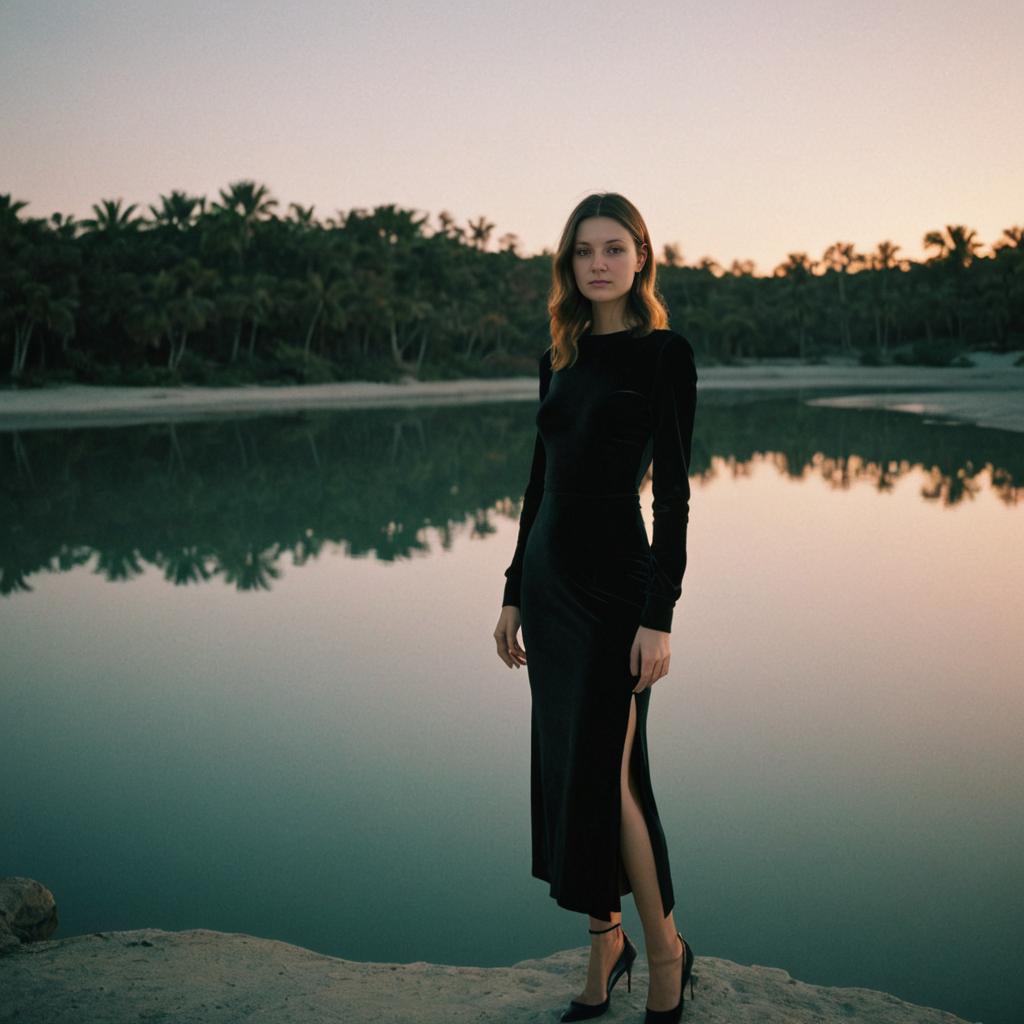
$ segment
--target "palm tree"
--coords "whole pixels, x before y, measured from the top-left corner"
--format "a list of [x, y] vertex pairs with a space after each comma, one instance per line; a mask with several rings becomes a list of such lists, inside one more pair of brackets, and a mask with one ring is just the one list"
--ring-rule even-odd
[[955, 331], [956, 336], [962, 343], [964, 335], [964, 306], [966, 286], [964, 272], [974, 261], [978, 252], [982, 247], [976, 231], [963, 225], [946, 225], [945, 234], [939, 231], [931, 231], [924, 236], [923, 243], [925, 249], [938, 249], [938, 254], [927, 262], [947, 268], [952, 280], [956, 326]]
[[944, 235], [941, 231], [932, 231], [925, 234], [923, 242], [925, 249], [935, 248], [939, 250], [936, 261], [948, 261], [958, 267], [965, 268], [971, 264], [982, 245], [976, 231], [963, 225], [947, 225]]
[[250, 228], [262, 216], [269, 216], [278, 201], [272, 197], [266, 185], [258, 185], [250, 180], [241, 180], [230, 184], [228, 188], [219, 190], [221, 202], [213, 206], [236, 213]]
[[184, 192], [175, 190], [168, 196], [160, 195], [160, 207], [150, 205], [149, 208], [155, 225], [164, 226], [176, 231], [186, 231], [192, 227], [196, 219], [205, 211], [206, 197], [189, 196]]
[[27, 279], [27, 274], [23, 271], [20, 294], [15, 296], [12, 305], [15, 320], [14, 331], [15, 342], [11, 372], [12, 378], [18, 379], [24, 371], [30, 343], [36, 326], [42, 326], [64, 336], [69, 336], [74, 333], [74, 313], [77, 303], [72, 295], [55, 295], [53, 287]]
[[308, 207], [303, 207], [297, 203], [293, 202], [289, 204], [289, 210], [291, 214], [290, 222], [298, 228], [304, 230], [310, 230], [319, 227], [319, 224], [314, 217], [314, 212], [315, 204]]
[[470, 237], [473, 244], [481, 250], [485, 249], [495, 226], [494, 223], [487, 221], [485, 217], [481, 215], [476, 221], [469, 220], [468, 224], [470, 231]]
[[217, 309], [207, 294], [220, 276], [214, 271], [202, 266], [197, 259], [190, 257], [174, 268], [161, 271], [156, 275], [154, 299], [169, 345], [168, 370], [176, 371], [185, 353], [188, 337], [193, 332], [203, 330]]
[[230, 279], [228, 289], [218, 296], [218, 305], [225, 318], [234, 323], [229, 363], [235, 363], [238, 359], [242, 333], [247, 320], [249, 323], [248, 357], [251, 362], [254, 353], [256, 334], [260, 323], [272, 305], [272, 295], [275, 279], [266, 274], [233, 274]]
[[854, 243], [846, 242], [836, 242], [828, 247], [825, 251], [822, 262], [826, 269], [835, 273], [838, 286], [840, 321], [840, 336], [842, 350], [848, 354], [852, 351], [852, 342], [845, 282], [848, 273], [863, 264], [863, 257], [855, 251]]
[[277, 283], [275, 278], [267, 274], [256, 274], [248, 283], [246, 298], [245, 315], [250, 319], [250, 327], [248, 347], [248, 360], [253, 361], [258, 328], [274, 305], [273, 296]]
[[1024, 248], [1024, 227], [1020, 226], [1013, 226], [1004, 230], [999, 240], [993, 244], [992, 248], [994, 252], [998, 252], [1004, 249], [1010, 248], [1019, 249]]
[[92, 206], [94, 217], [80, 221], [86, 232], [101, 233], [114, 238], [127, 234], [134, 234], [143, 224], [142, 218], [131, 216], [138, 206], [134, 203], [122, 209], [123, 199], [119, 198], [115, 200], [106, 199]]
[[902, 265], [902, 261], [898, 261], [896, 255], [901, 247], [888, 240], [879, 243], [873, 253], [867, 254], [864, 258], [865, 265], [873, 272], [867, 276], [871, 308], [875, 330], [875, 345], [881, 355], [887, 353], [890, 333], [891, 307], [890, 298], [890, 282], [895, 268]]
[[710, 256], [703, 256], [696, 264], [696, 269], [710, 273], [714, 277], [723, 277], [724, 271], [720, 263]]
[[801, 359], [805, 359], [810, 317], [810, 302], [809, 285], [817, 265], [805, 252], [794, 252], [787, 255], [786, 261], [775, 268], [772, 275], [785, 279], [788, 284], [788, 301], [784, 308], [784, 319], [794, 325], [796, 329], [799, 355]]
[[402, 209], [394, 204], [385, 204], [374, 207], [370, 215], [364, 219], [379, 239], [383, 240], [391, 247], [423, 237], [422, 229], [428, 219], [427, 215], [417, 216], [415, 211]]
[[73, 241], [78, 231], [79, 223], [73, 215], [64, 215], [58, 212], [54, 212], [50, 218], [52, 229], [60, 239]]
[[261, 218], [270, 216], [274, 207], [278, 206], [278, 201], [271, 196], [267, 187], [248, 180], [241, 180], [230, 184], [227, 189], [220, 190], [221, 203], [214, 203], [212, 209], [223, 214], [236, 235], [240, 266], [244, 265], [246, 255], [251, 244], [256, 225]]
[[[1021, 340], [1021, 324], [1024, 320], [1020, 313], [1024, 310], [1024, 227], [1014, 226], [1004, 229], [1001, 237], [992, 246], [998, 285], [998, 301], [992, 302], [990, 315], [994, 317], [996, 324], [996, 332], [1002, 350], [1008, 350]], [[1014, 329], [1015, 319], [1018, 326]]]
[[20, 216], [20, 211], [28, 205], [28, 201], [13, 201], [10, 193], [0, 194], [0, 239], [8, 237], [21, 225]]
[[931, 349], [935, 341], [935, 325], [937, 318], [945, 319], [949, 330], [948, 310], [952, 299], [952, 286], [948, 278], [936, 278], [927, 274], [924, 267], [916, 266], [904, 283], [901, 301], [905, 317], [910, 322], [911, 330], [918, 325], [923, 327], [928, 348]]
[[440, 227], [438, 233], [444, 237], [449, 238], [458, 243], [464, 243], [466, 236], [466, 230], [457, 224], [453, 215], [446, 210], [442, 210], [438, 215], [438, 220]]
[[127, 306], [123, 316], [123, 327], [127, 337], [136, 342], [144, 349], [157, 349], [165, 335], [169, 336], [171, 332], [171, 322], [169, 310], [169, 303], [173, 288], [169, 273], [152, 278], [146, 291]]
[[324, 273], [317, 271], [310, 272], [298, 287], [298, 302], [311, 310], [303, 346], [304, 357], [308, 362], [313, 335], [321, 316], [325, 315], [333, 326], [344, 326], [346, 319], [344, 301], [350, 290], [348, 276], [341, 267], [335, 264], [328, 267]]
[[666, 243], [663, 247], [663, 254], [662, 261], [665, 266], [670, 267], [681, 267], [684, 261], [682, 247], [677, 243]]

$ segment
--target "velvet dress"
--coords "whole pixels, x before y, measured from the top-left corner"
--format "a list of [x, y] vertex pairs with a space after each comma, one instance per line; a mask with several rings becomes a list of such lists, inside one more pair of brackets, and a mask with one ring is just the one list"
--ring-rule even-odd
[[[540, 356], [537, 433], [513, 559], [506, 571], [503, 604], [519, 607], [531, 697], [532, 875], [549, 883], [550, 894], [560, 906], [605, 920], [621, 908], [620, 897], [633, 890], [620, 855], [621, 804], [620, 771], [631, 698], [638, 703], [631, 764], [651, 842], [665, 916], [674, 908], [674, 898], [667, 847], [651, 783], [646, 725], [652, 689], [631, 693], [639, 678], [630, 674], [629, 653], [638, 625], [669, 632], [685, 568], [690, 489], [688, 480], [698, 378], [692, 346], [686, 338], [666, 328], [638, 338], [625, 331], [581, 337], [574, 364], [553, 373], [548, 349]], [[649, 542], [640, 506], [639, 487], [653, 461], [653, 531]]]

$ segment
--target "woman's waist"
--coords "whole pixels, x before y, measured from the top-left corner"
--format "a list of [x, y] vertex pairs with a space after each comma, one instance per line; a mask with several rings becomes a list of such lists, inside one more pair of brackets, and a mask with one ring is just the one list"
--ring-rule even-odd
[[588, 490], [568, 489], [544, 484], [543, 497], [549, 497], [551, 501], [571, 503], [576, 502], [590, 503], [595, 502], [619, 502], [639, 505], [639, 492], [635, 490]]
[[648, 545], [639, 495], [636, 491], [620, 492], [598, 492], [555, 489], [545, 489], [538, 510], [536, 524], [546, 535], [572, 538], [573, 545], [586, 544], [621, 547], [633, 550]]

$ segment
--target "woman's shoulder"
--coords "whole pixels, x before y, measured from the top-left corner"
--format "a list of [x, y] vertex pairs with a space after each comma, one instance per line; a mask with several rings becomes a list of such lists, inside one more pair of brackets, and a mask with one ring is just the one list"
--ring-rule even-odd
[[682, 333], [670, 327], [654, 329], [650, 336], [660, 338], [663, 344], [672, 344], [678, 347], [690, 348], [692, 351], [692, 345], [689, 339]]
[[661, 328], [651, 333], [658, 336], [659, 341], [658, 350], [658, 363], [669, 371], [684, 372], [696, 378], [697, 374], [695, 351], [690, 341], [685, 335], [670, 328]]

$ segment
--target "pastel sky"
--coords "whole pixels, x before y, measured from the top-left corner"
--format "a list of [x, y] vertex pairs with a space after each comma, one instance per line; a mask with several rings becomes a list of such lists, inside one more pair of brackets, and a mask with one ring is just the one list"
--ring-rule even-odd
[[1024, 60], [1024, 5], [1017, 0], [868, 0], [847, 4], [818, 0], [683, 2], [586, 2], [314, 0], [270, 4], [259, 0], [3, 0], [0, 4], [0, 191], [30, 202], [26, 214], [72, 213], [84, 218], [99, 199], [122, 197], [145, 208], [175, 188], [216, 199], [219, 189], [243, 177], [267, 184], [285, 214], [289, 202], [313, 204], [320, 219], [357, 207], [394, 203], [431, 215], [447, 209], [461, 224], [482, 215], [495, 224], [491, 247], [504, 232], [516, 233], [526, 254], [554, 246], [569, 210], [590, 191], [621, 191], [641, 208], [658, 252], [667, 241], [681, 246], [685, 261], [752, 259], [763, 274], [797, 250], [818, 258], [833, 241], [853, 241], [863, 251], [888, 238], [909, 258], [921, 258], [924, 232], [964, 222], [988, 245], [1008, 226], [1024, 223]]

